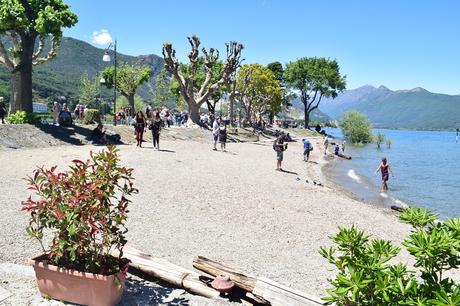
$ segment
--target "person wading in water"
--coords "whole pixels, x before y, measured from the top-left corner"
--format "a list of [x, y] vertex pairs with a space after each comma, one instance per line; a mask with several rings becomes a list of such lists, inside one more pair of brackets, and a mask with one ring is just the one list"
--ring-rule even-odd
[[390, 166], [385, 157], [384, 158], [383, 156], [382, 161], [377, 169], [376, 169], [375, 173], [378, 173], [376, 172], [381, 171], [382, 179], [382, 191], [384, 192], [388, 191], [388, 187], [387, 182], [389, 178], [389, 174], [391, 173], [394, 178], [394, 175], [392, 171], [390, 170]]

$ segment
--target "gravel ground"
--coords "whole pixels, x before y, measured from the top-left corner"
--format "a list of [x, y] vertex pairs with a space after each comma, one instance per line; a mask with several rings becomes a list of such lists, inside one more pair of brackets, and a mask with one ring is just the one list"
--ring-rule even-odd
[[[200, 255], [231, 265], [258, 276], [265, 276], [281, 283], [314, 295], [323, 296], [328, 285], [327, 278], [335, 275], [326, 261], [318, 254], [319, 246], [330, 244], [328, 236], [335, 234], [339, 225], [355, 225], [376, 237], [391, 240], [399, 244], [404, 236], [409, 233], [409, 227], [398, 222], [392, 212], [356, 201], [335, 190], [322, 176], [320, 166], [326, 162], [317, 139], [312, 139], [315, 149], [312, 153], [311, 162], [303, 163], [300, 143], [292, 143], [286, 152], [283, 166], [288, 172], [275, 172], [275, 154], [270, 141], [258, 143], [230, 143], [226, 153], [212, 151], [209, 143], [189, 141], [162, 141], [161, 146], [164, 151], [153, 151], [150, 143], [140, 149], [131, 145], [120, 146], [122, 163], [135, 169], [136, 184], [140, 191], [130, 208], [128, 242], [134, 247], [187, 268], [191, 268], [193, 258]], [[61, 146], [48, 148], [0, 151], [1, 170], [0, 175], [1, 188], [0, 205], [3, 209], [0, 215], [0, 240], [3, 246], [0, 250], [0, 263], [5, 262], [24, 264], [27, 258], [39, 252], [38, 243], [25, 239], [23, 234], [28, 216], [20, 211], [20, 201], [28, 196], [22, 178], [31, 173], [36, 165], [50, 166], [56, 164], [62, 167], [74, 158], [86, 158], [91, 149], [100, 151], [101, 147], [81, 146]], [[398, 259], [408, 262], [408, 256], [403, 252]], [[312, 180], [322, 182], [324, 186], [313, 185]]]

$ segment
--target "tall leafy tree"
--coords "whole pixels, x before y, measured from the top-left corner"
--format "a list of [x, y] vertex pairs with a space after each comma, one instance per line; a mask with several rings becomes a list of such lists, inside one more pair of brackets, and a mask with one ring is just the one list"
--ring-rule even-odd
[[100, 84], [98, 79], [96, 75], [93, 79], [89, 78], [87, 74], [84, 74], [81, 78], [81, 80], [79, 92], [79, 101], [82, 103], [89, 103], [93, 102], [99, 97], [100, 93]]
[[172, 83], [172, 78], [171, 76], [164, 67], [153, 81], [153, 88], [151, 91], [153, 98], [154, 105], [160, 107], [167, 106], [171, 108], [175, 106], [176, 97], [171, 89]]
[[346, 88], [346, 77], [340, 74], [339, 66], [336, 60], [331, 60], [323, 58], [311, 57], [305, 57], [293, 62], [288, 63], [284, 75], [286, 85], [294, 91], [300, 92], [300, 97], [304, 107], [305, 128], [308, 128], [309, 124], [310, 113], [318, 107], [323, 97], [330, 97], [334, 98]]
[[[241, 52], [244, 46], [237, 42], [231, 42], [226, 45], [227, 47], [226, 59], [223, 63], [223, 68], [219, 74], [216, 74], [214, 67], [219, 63], [219, 51], [212, 48], [208, 50], [202, 48], [203, 56], [199, 55], [200, 45], [200, 39], [194, 35], [188, 38], [191, 48], [189, 55], [188, 73], [184, 73], [180, 63], [177, 59], [175, 50], [170, 43], [165, 43], [163, 47], [163, 54], [166, 69], [173, 75], [179, 86], [179, 93], [187, 104], [189, 109], [190, 119], [195, 123], [199, 124], [199, 108], [207, 101], [218, 91], [225, 86], [230, 83], [231, 76], [241, 63]], [[204, 79], [200, 86], [196, 85], [197, 81], [196, 78], [199, 73], [200, 59], [202, 60], [204, 71]]]
[[[10, 111], [13, 113], [20, 109], [32, 113], [32, 74], [33, 66], [42, 64], [55, 57], [62, 37], [62, 28], [71, 27], [77, 23], [77, 17], [62, 0], [1, 0], [0, 5], [0, 64], [4, 65], [11, 73], [11, 84]], [[7, 42], [12, 48], [7, 49]], [[46, 47], [48, 41], [50, 46]]]
[[278, 80], [271, 70], [259, 64], [248, 64], [242, 66], [239, 71], [236, 83], [237, 90], [239, 93], [240, 102], [245, 112], [247, 122], [251, 121], [251, 116], [257, 116], [268, 112], [271, 113], [278, 113], [281, 109], [283, 98], [283, 91]]
[[274, 73], [275, 77], [279, 82], [282, 87], [284, 87], [284, 70], [283, 66], [280, 62], [277, 61], [267, 64], [267, 68], [271, 70]]
[[109, 88], [113, 88], [116, 82], [116, 88], [118, 92], [128, 100], [131, 110], [134, 111], [135, 109], [135, 95], [137, 90], [141, 85], [149, 80], [152, 74], [152, 69], [149, 67], [144, 67], [136, 64], [130, 65], [126, 64], [122, 64], [117, 68], [116, 81], [114, 76], [114, 68], [113, 66], [105, 68], [101, 73], [105, 81], [104, 85]]

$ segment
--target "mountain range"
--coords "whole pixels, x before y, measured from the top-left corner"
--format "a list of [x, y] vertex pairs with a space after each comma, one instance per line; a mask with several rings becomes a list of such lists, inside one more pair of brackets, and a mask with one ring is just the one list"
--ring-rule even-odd
[[[102, 61], [105, 49], [97, 48], [83, 41], [67, 37], [63, 37], [59, 51], [56, 57], [52, 60], [41, 65], [34, 67], [33, 78], [33, 89], [35, 97], [43, 98], [64, 96], [68, 99], [77, 99], [82, 75], [86, 73], [91, 78], [108, 66], [113, 64], [113, 54], [111, 51], [112, 62], [107, 63]], [[117, 53], [117, 59], [118, 63], [137, 63], [143, 65], [150, 66], [153, 72], [152, 79], [156, 77], [161, 70], [164, 64], [163, 58], [153, 54], [137, 56], [135, 57]], [[9, 90], [10, 74], [4, 66], [0, 66], [0, 95], [9, 97], [10, 93]], [[138, 94], [146, 99], [151, 97], [152, 82], [148, 82], [138, 89]], [[112, 91], [103, 88], [101, 95], [109, 99], [112, 97]]]
[[347, 90], [334, 99], [325, 99], [321, 103], [319, 108], [323, 112], [333, 118], [339, 119], [344, 112], [351, 110], [359, 111], [366, 114], [373, 125], [377, 128], [414, 129], [431, 130], [439, 130], [460, 128], [460, 95], [451, 95], [435, 93], [430, 92], [420, 87], [409, 90], [399, 90], [393, 91], [384, 86], [376, 87], [368, 85], [351, 90]]

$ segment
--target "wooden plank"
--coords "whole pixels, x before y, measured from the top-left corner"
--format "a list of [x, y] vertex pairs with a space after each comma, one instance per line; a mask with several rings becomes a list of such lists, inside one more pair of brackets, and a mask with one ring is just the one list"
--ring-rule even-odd
[[229, 275], [231, 280], [235, 283], [235, 285], [249, 292], [251, 292], [258, 301], [263, 304], [275, 306], [320, 305], [325, 305], [319, 298], [313, 296], [277, 283], [275, 281], [262, 277], [258, 278], [244, 273], [235, 269], [206, 258], [200, 256], [192, 262], [194, 267], [211, 275], [216, 276], [220, 274], [225, 274]]
[[[131, 261], [130, 266], [140, 270], [147, 274], [181, 288], [183, 288], [192, 293], [209, 298], [223, 300], [220, 296], [220, 292], [208, 286], [199, 279], [200, 275], [195, 272], [173, 264], [163, 259], [153, 257], [134, 248], [126, 246], [123, 250], [123, 256]], [[113, 255], [118, 257], [118, 252], [114, 252]]]
[[197, 269], [205, 272], [213, 276], [216, 276], [222, 274], [228, 274], [233, 282], [239, 287], [247, 291], [252, 292], [255, 287], [257, 280], [255, 277], [249, 276], [242, 273], [233, 268], [223, 265], [215, 261], [200, 256], [193, 261], [193, 266]]
[[256, 285], [253, 292], [254, 295], [259, 296], [268, 301], [269, 301], [272, 306], [291, 306], [304, 305], [313, 306], [324, 305], [324, 302], [318, 298], [295, 289], [293, 289], [275, 282], [275, 281], [266, 278], [260, 277], [257, 281]]

